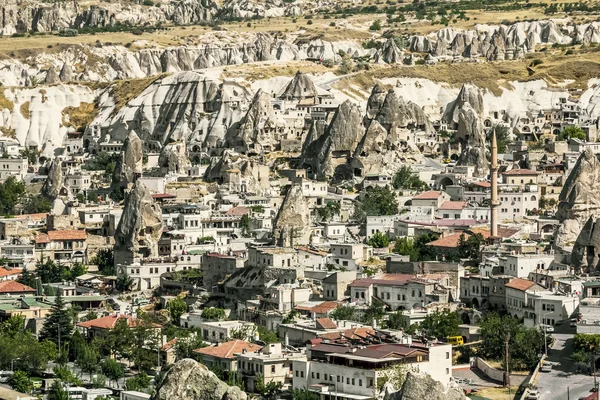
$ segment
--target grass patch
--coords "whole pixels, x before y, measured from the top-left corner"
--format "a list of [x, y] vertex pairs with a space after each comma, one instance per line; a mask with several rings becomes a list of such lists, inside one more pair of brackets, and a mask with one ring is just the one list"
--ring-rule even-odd
[[14, 139], [16, 138], [16, 131], [14, 128], [10, 127], [6, 127], [2, 126], [1, 128], [0, 126], [0, 132], [6, 137], [8, 137]]
[[161, 79], [167, 75], [162, 73], [161, 75], [153, 76], [145, 78], [128, 80], [117, 81], [114, 85], [112, 90], [112, 94], [115, 100], [115, 113], [126, 105], [130, 101], [139, 95], [156, 80]]
[[82, 102], [78, 107], [68, 107], [64, 108], [62, 112], [63, 118], [63, 125], [69, 127], [74, 127], [77, 131], [82, 131], [93, 121], [99, 111], [93, 103]]
[[25, 101], [20, 107], [20, 112], [22, 116], [26, 119], [29, 119], [30, 113], [30, 103], [29, 101]]
[[4, 90], [0, 90], [0, 109], [8, 109], [11, 113], [14, 109], [14, 103], [8, 99], [6, 97], [4, 94]]
[[305, 73], [322, 73], [333, 70], [319, 64], [310, 62], [302, 61], [298, 62], [287, 63], [284, 65], [268, 65], [264, 66], [258, 65], [229, 66], [224, 70], [223, 75], [224, 78], [243, 78], [248, 81], [252, 81], [263, 80], [279, 76], [293, 76], [299, 70]]

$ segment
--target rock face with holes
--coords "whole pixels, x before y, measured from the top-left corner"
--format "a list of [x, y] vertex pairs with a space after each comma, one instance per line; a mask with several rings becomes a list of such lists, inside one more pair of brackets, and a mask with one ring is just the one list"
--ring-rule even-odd
[[292, 185], [288, 190], [273, 225], [274, 228], [273, 233], [275, 241], [278, 246], [289, 247], [308, 244], [310, 240], [311, 228], [310, 210], [305, 200], [303, 191], [301, 185]]
[[69, 192], [64, 179], [61, 165], [61, 161], [59, 159], [55, 159], [52, 163], [50, 168], [45, 182], [42, 188], [42, 194], [49, 199], [54, 200], [62, 196], [67, 197]]
[[430, 400], [466, 400], [463, 390], [458, 386], [450, 385], [446, 387], [441, 383], [433, 379], [429, 374], [413, 372], [408, 373], [400, 391], [390, 393], [389, 390], [382, 394], [381, 399], [384, 400], [421, 400], [425, 399]]
[[187, 154], [185, 139], [180, 141], [169, 143], [163, 147], [159, 156], [158, 164], [164, 174], [187, 175], [187, 171], [191, 164]]
[[126, 188], [133, 183], [136, 177], [142, 175], [143, 163], [143, 156], [142, 143], [135, 131], [131, 130], [128, 135], [124, 143], [122, 150], [121, 157], [116, 164], [114, 173], [113, 182], [118, 182], [121, 186]]
[[573, 246], [571, 258], [571, 263], [578, 268], [594, 270], [599, 268], [600, 240], [600, 225], [598, 219], [600, 215], [600, 162], [595, 154], [588, 149], [582, 153], [565, 182], [559, 197], [559, 203], [556, 217], [561, 223], [555, 235], [555, 242], [558, 247], [564, 247]]
[[485, 134], [481, 120], [476, 111], [467, 103], [465, 103], [458, 114], [458, 127], [456, 135], [456, 139], [461, 148], [461, 152], [457, 161], [457, 165], [470, 166], [474, 166], [474, 176], [485, 176], [489, 170], [486, 155]]
[[462, 87], [457, 97], [453, 102], [449, 103], [443, 116], [444, 121], [450, 124], [458, 124], [460, 111], [467, 103], [480, 118], [484, 115], [484, 106], [483, 97], [480, 89], [474, 85], [466, 84], [462, 86]]
[[230, 386], [223, 382], [211, 371], [206, 366], [191, 359], [184, 359], [175, 363], [157, 387], [156, 392], [151, 400], [246, 400], [248, 395], [236, 386]]
[[161, 207], [153, 200], [150, 192], [147, 187], [138, 181], [133, 187], [130, 192], [125, 195], [124, 205], [122, 215], [116, 230], [115, 235], [114, 257], [116, 265], [130, 265], [141, 257], [158, 257], [158, 242], [162, 234], [163, 224]]
[[316, 100], [318, 95], [316, 86], [309, 76], [305, 74], [298, 70], [296, 74], [293, 78], [288, 84], [282, 93], [279, 97], [286, 100], [301, 100], [311, 98]]

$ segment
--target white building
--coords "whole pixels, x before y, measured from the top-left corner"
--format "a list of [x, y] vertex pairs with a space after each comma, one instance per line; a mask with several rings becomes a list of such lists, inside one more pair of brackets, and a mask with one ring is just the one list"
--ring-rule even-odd
[[513, 255], [500, 256], [498, 259], [499, 273], [512, 276], [519, 278], [527, 279], [530, 273], [539, 270], [546, 270], [554, 260], [554, 255], [540, 254], [517, 254]]
[[23, 180], [27, 172], [28, 164], [28, 160], [25, 158], [0, 158], [0, 180], [4, 180], [11, 176], [15, 176], [19, 180]]

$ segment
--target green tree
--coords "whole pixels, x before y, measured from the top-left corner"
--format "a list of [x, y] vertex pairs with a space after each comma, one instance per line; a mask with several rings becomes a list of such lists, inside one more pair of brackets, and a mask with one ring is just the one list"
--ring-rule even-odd
[[382, 303], [378, 302], [374, 302], [364, 311], [362, 318], [363, 323], [368, 324], [372, 323], [374, 321], [372, 320], [379, 321], [385, 316], [385, 309]]
[[410, 166], [402, 166], [395, 174], [392, 181], [392, 184], [395, 189], [422, 190], [423, 191], [429, 189], [429, 185], [425, 182], [421, 180], [417, 174], [411, 170]]
[[39, 158], [40, 152], [36, 149], [31, 148], [27, 148], [25, 149], [20, 151], [20, 155], [25, 158], [27, 158], [29, 165], [33, 165], [37, 164]]
[[398, 204], [395, 193], [388, 188], [380, 187], [374, 187], [366, 190], [363, 200], [355, 204], [355, 213], [354, 217], [358, 220], [362, 222], [366, 221], [366, 216], [396, 215], [398, 212]]
[[372, 31], [378, 31], [382, 29], [381, 20], [377, 19], [379, 20], [375, 20], [369, 28]]
[[69, 395], [67, 391], [64, 387], [62, 382], [58, 379], [54, 381], [48, 394], [48, 400], [69, 400]]
[[105, 345], [107, 348], [109, 354], [118, 356], [119, 357], [129, 358], [131, 355], [133, 343], [135, 339], [133, 331], [130, 328], [127, 318], [120, 318], [117, 322], [112, 330], [111, 329], [106, 338]]
[[461, 234], [459, 240], [458, 253], [459, 257], [463, 258], [467, 258], [475, 260], [479, 259], [481, 255], [481, 248], [485, 242], [483, 235], [479, 233], [475, 233], [467, 238], [465, 238], [465, 234]]
[[267, 329], [261, 325], [258, 325], [257, 330], [259, 337], [260, 340], [268, 344], [273, 343], [280, 343], [280, 340], [276, 332]]
[[0, 324], [0, 335], [5, 335], [9, 337], [13, 338], [23, 331], [25, 327], [25, 317], [21, 315], [12, 315], [11, 317]]
[[73, 266], [71, 268], [71, 276], [73, 279], [85, 274], [88, 272], [88, 269], [83, 263], [79, 262], [75, 262]]
[[98, 319], [98, 314], [95, 312], [91, 310], [89, 310], [85, 316], [81, 318], [81, 321], [88, 321]]
[[340, 321], [343, 320], [353, 320], [355, 314], [355, 310], [354, 308], [349, 306], [339, 305], [331, 312], [329, 316], [333, 319]]
[[428, 335], [440, 339], [444, 339], [450, 336], [456, 336], [460, 334], [459, 326], [461, 322], [457, 312], [450, 312], [445, 310], [441, 312], [437, 311], [426, 316], [420, 325], [421, 330], [425, 332]]
[[74, 386], [82, 386], [83, 383], [81, 379], [77, 377], [69, 367], [65, 365], [58, 365], [53, 368], [53, 372], [56, 378], [67, 384]]
[[111, 358], [105, 358], [101, 364], [101, 368], [102, 372], [107, 378], [115, 383], [115, 385], [119, 383], [117, 382], [124, 377], [125, 370], [123, 365], [115, 360]]
[[132, 391], [138, 391], [146, 393], [150, 392], [151, 390], [150, 386], [152, 382], [152, 378], [148, 376], [145, 372], [140, 372], [139, 374], [133, 377], [126, 380], [125, 383], [125, 390]]
[[15, 371], [13, 375], [10, 378], [8, 382], [12, 389], [16, 391], [21, 393], [28, 394], [32, 392], [33, 388], [33, 384], [28, 375], [25, 371]]
[[132, 288], [134, 283], [132, 278], [127, 274], [122, 274], [117, 277], [117, 279], [115, 283], [115, 287], [117, 291], [122, 292], [130, 291]]
[[401, 330], [406, 330], [410, 325], [410, 321], [409, 317], [404, 315], [401, 310], [394, 313], [389, 314], [387, 322], [388, 329], [398, 330], [403, 329]]
[[188, 311], [188, 307], [185, 301], [179, 297], [175, 297], [175, 298], [170, 300], [168, 304], [169, 314], [170, 312], [171, 320], [177, 325], [179, 325], [180, 317]]
[[375, 248], [386, 248], [388, 247], [390, 242], [388, 237], [380, 232], [378, 230], [376, 233], [372, 235], [368, 242], [369, 245]]
[[334, 201], [328, 201], [324, 207], [316, 208], [317, 215], [321, 221], [326, 222], [331, 220], [336, 215], [340, 215], [341, 207], [339, 203]]
[[0, 334], [0, 370], [5, 370], [9, 369], [14, 365], [14, 369], [26, 370], [32, 373], [38, 373], [46, 369], [49, 360], [56, 358], [56, 347], [53, 343], [46, 340], [38, 341], [34, 335], [27, 331], [20, 331], [12, 335], [6, 334]]
[[586, 140], [587, 136], [585, 132], [580, 127], [576, 126], [570, 126], [572, 127], [567, 127], [562, 130], [559, 134], [559, 140], [567, 140], [571, 138], [582, 140]]
[[207, 346], [199, 334], [194, 334], [187, 337], [179, 337], [175, 345], [176, 359], [179, 360], [186, 358], [197, 359], [198, 354], [193, 351]]
[[211, 321], [219, 321], [225, 319], [226, 314], [224, 309], [220, 308], [213, 307], [209, 307], [209, 308], [204, 309], [201, 315], [203, 319]]
[[492, 136], [493, 132], [496, 131], [497, 150], [500, 155], [506, 153], [508, 144], [511, 142], [509, 135], [509, 128], [506, 126], [497, 124], [492, 127], [487, 136], [487, 140], [491, 145]]
[[276, 382], [272, 380], [265, 384], [262, 374], [258, 374], [255, 387], [255, 391], [265, 397], [270, 398], [276, 394], [280, 392], [283, 386], [282, 382]]
[[293, 400], [320, 400], [320, 398], [316, 393], [312, 392], [305, 388], [303, 389], [292, 389], [291, 392], [290, 391]]
[[37, 280], [36, 276], [29, 271], [27, 267], [24, 267], [20, 276], [18, 279], [18, 282], [24, 285], [34, 288], [36, 287], [36, 280]]
[[3, 215], [7, 215], [14, 214], [14, 209], [17, 204], [20, 204], [25, 195], [25, 186], [23, 182], [18, 180], [15, 176], [10, 176], [2, 183], [0, 183], [0, 211]]
[[57, 344], [64, 343], [68, 341], [73, 333], [74, 325], [69, 311], [66, 307], [60, 292], [59, 292], [55, 299], [52, 309], [48, 316], [40, 333], [40, 338], [47, 339]]
[[251, 222], [250, 218], [248, 214], [244, 214], [241, 218], [240, 225], [241, 230], [244, 237], [248, 237], [251, 236]]
[[28, 196], [26, 200], [22, 202], [23, 206], [23, 212], [27, 214], [42, 213], [50, 212], [52, 208], [52, 203], [46, 197], [40, 196]]
[[396, 240], [393, 250], [393, 252], [401, 255], [410, 256], [410, 261], [414, 262], [419, 260], [419, 251], [415, 247], [412, 239], [407, 237], [403, 237]]
[[92, 344], [83, 347], [80, 352], [79, 356], [76, 362], [79, 366], [83, 372], [89, 373], [91, 379], [93, 373], [97, 371], [99, 366], [100, 356], [98, 349]]
[[112, 249], [101, 249], [92, 260], [92, 264], [96, 264], [100, 273], [104, 275], [116, 275], [116, 271], [114, 265], [114, 253]]

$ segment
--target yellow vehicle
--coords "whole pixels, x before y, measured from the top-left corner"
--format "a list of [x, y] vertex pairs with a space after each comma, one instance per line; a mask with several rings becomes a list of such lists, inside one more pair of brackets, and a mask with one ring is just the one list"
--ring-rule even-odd
[[463, 337], [461, 336], [450, 336], [446, 338], [448, 343], [454, 345], [463, 345], [464, 343]]

